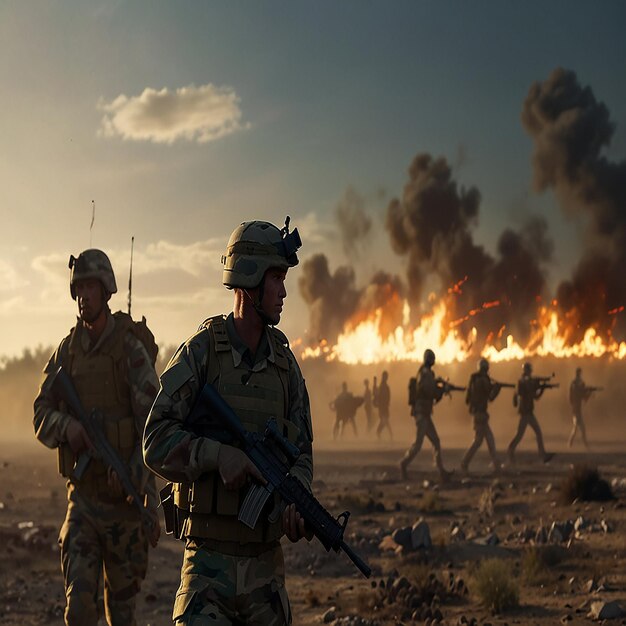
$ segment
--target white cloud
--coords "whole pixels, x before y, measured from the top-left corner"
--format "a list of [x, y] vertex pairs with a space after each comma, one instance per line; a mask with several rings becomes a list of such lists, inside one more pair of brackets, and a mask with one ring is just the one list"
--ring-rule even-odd
[[250, 127], [241, 121], [240, 99], [233, 88], [226, 86], [220, 87], [210, 84], [197, 86], [191, 85], [174, 90], [146, 88], [140, 95], [128, 97], [122, 93], [110, 102], [101, 101], [97, 107], [106, 113], [102, 119], [99, 134], [106, 137], [118, 136], [128, 140], [142, 140], [170, 144], [179, 139], [204, 143]]
[[12, 291], [24, 285], [15, 268], [10, 264], [0, 258], [0, 292]]

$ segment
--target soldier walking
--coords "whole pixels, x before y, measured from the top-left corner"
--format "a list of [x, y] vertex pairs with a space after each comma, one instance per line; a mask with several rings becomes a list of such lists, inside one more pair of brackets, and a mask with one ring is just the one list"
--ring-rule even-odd
[[411, 409], [411, 414], [415, 419], [417, 431], [415, 441], [405, 454], [400, 463], [401, 478], [407, 480], [407, 467], [418, 454], [423, 444], [424, 438], [428, 438], [433, 448], [434, 459], [442, 481], [448, 481], [452, 473], [446, 470], [443, 464], [440, 440], [432, 419], [433, 406], [440, 401], [446, 390], [444, 386], [438, 383], [432, 368], [435, 363], [435, 353], [428, 348], [424, 353], [424, 360], [418, 371], [416, 379], [415, 397]]
[[390, 423], [390, 390], [388, 382], [388, 372], [383, 370], [381, 381], [377, 391], [377, 406], [379, 414], [379, 422], [376, 433], [379, 440], [385, 428], [389, 433], [390, 440], [393, 440], [393, 435]]
[[570, 404], [572, 408], [573, 418], [573, 427], [569, 438], [568, 445], [571, 448], [578, 430], [580, 430], [581, 436], [585, 447], [588, 451], [590, 448], [586, 435], [586, 430], [582, 413], [582, 403], [588, 401], [594, 391], [600, 391], [601, 387], [588, 387], [584, 382], [582, 378], [582, 370], [579, 366], [576, 370], [575, 378], [570, 385], [569, 396]]
[[522, 376], [519, 380], [516, 391], [513, 397], [513, 404], [517, 407], [519, 415], [518, 430], [508, 448], [508, 456], [510, 464], [515, 465], [515, 450], [522, 439], [526, 430], [529, 426], [535, 433], [539, 455], [543, 462], [548, 463], [555, 454], [546, 452], [541, 429], [538, 421], [534, 414], [534, 404], [543, 394], [546, 388], [556, 387], [546, 383], [547, 378], [532, 378], [532, 365], [527, 361], [523, 366]]
[[366, 422], [367, 432], [371, 431], [373, 427], [373, 411], [372, 392], [369, 386], [369, 380], [364, 378], [364, 383], [363, 404], [366, 417]]
[[[66, 597], [65, 622], [68, 626], [88, 626], [97, 624], [99, 582], [104, 572], [104, 601], [106, 622], [112, 626], [135, 625], [135, 601], [147, 569], [149, 542], [156, 547], [160, 531], [156, 509], [157, 499], [155, 480], [142, 460], [141, 439], [145, 420], [157, 391], [158, 381], [153, 365], [157, 349], [152, 335], [144, 324], [136, 324], [124, 313], [111, 313], [108, 302], [117, 289], [113, 270], [106, 254], [100, 250], [87, 249], [76, 258], [70, 257], [70, 290], [72, 298], [78, 302], [79, 320], [51, 357], [44, 370], [44, 380], [34, 404], [34, 427], [37, 438], [49, 448], [58, 448], [59, 472], [67, 478], [68, 500], [67, 514], [59, 536]], [[92, 458], [85, 472], [78, 479], [74, 471], [75, 461], [94, 446], [84, 427], [57, 398], [52, 388], [55, 373], [61, 365], [70, 375], [85, 411], [99, 410], [107, 440], [127, 465], [136, 490], [146, 498], [147, 511], [153, 522], [149, 537], [143, 527], [140, 512], [129, 503], [121, 485], [118, 475], [96, 458]]]
[[344, 429], [347, 423], [351, 423], [355, 438], [359, 436], [358, 435], [355, 419], [356, 411], [363, 402], [363, 398], [355, 397], [347, 388], [347, 382], [342, 382], [342, 390], [335, 400], [330, 403], [330, 408], [335, 411], [336, 415], [335, 423], [333, 429], [333, 440], [343, 436]]
[[486, 441], [495, 474], [500, 471], [500, 464], [497, 457], [494, 437], [489, 424], [488, 404], [497, 398], [503, 384], [494, 382], [489, 376], [489, 362], [482, 357], [478, 364], [478, 371], [473, 373], [470, 378], [467, 390], [466, 401], [473, 419], [473, 426], [475, 434], [473, 442], [461, 461], [461, 468], [464, 473], [468, 472], [471, 460], [484, 441]]
[[291, 613], [285, 585], [284, 560], [280, 540], [284, 534], [294, 543], [303, 537], [312, 538], [294, 504], [282, 510], [279, 500], [269, 514], [262, 515], [254, 530], [237, 519], [249, 481], [264, 483], [263, 477], [237, 443], [219, 442], [219, 423], [214, 437], [191, 434], [183, 425], [205, 383], [212, 384], [237, 414], [247, 431], [263, 430], [269, 418], [275, 418], [279, 429], [301, 452], [290, 471], [309, 490], [313, 478], [311, 413], [305, 382], [285, 335], [274, 326], [280, 321], [286, 295], [285, 280], [288, 269], [298, 264], [296, 252], [301, 243], [297, 230], [289, 233], [287, 220], [282, 230], [265, 221], [242, 222], [232, 233], [223, 258], [223, 284], [234, 291], [234, 310], [226, 317], [219, 315], [206, 320], [198, 331], [179, 348], [161, 377], [161, 388], [147, 420], [144, 436], [144, 455], [147, 464], [159, 475], [172, 482], [178, 536], [186, 542], [180, 582], [172, 615], [175, 624], [246, 624], [280, 626], [291, 623]]

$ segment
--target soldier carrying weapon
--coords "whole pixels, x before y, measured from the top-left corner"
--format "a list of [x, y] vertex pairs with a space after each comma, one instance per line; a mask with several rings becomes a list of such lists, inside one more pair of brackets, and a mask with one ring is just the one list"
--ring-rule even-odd
[[342, 390], [338, 396], [329, 405], [331, 410], [335, 411], [336, 415], [335, 423], [333, 429], [333, 439], [337, 439], [338, 436], [342, 438], [344, 429], [347, 423], [351, 423], [354, 433], [355, 439], [358, 435], [355, 420], [356, 410], [365, 402], [363, 397], [354, 396], [347, 388], [347, 382], [342, 382]]
[[570, 385], [569, 398], [573, 413], [573, 427], [569, 438], [568, 445], [571, 449], [578, 429], [580, 429], [581, 434], [585, 448], [589, 451], [589, 445], [586, 435], [586, 431], [582, 413], [582, 403], [588, 401], [594, 391], [603, 391], [602, 387], [587, 386], [582, 379], [582, 370], [579, 366], [576, 370], [576, 374], [575, 378]]
[[473, 418], [473, 424], [475, 435], [472, 444], [466, 453], [461, 463], [462, 472], [467, 474], [470, 462], [484, 440], [486, 440], [493, 467], [494, 473], [498, 473], [501, 467], [497, 457], [494, 437], [489, 424], [488, 403], [494, 401], [503, 387], [515, 388], [515, 384], [496, 382], [489, 377], [489, 362], [482, 357], [478, 364], [478, 371], [471, 375], [466, 394], [466, 403]]
[[513, 397], [513, 404], [518, 410], [520, 416], [517, 433], [508, 448], [508, 456], [511, 464], [515, 465], [515, 449], [520, 442], [528, 425], [532, 428], [536, 436], [539, 455], [546, 464], [553, 458], [554, 453], [545, 452], [541, 428], [534, 414], [534, 402], [540, 398], [546, 389], [558, 388], [560, 384], [548, 382], [555, 376], [543, 377], [532, 377], [532, 363], [526, 362], [523, 366], [522, 376], [519, 380], [516, 391]]
[[424, 360], [418, 371], [416, 378], [412, 378], [409, 384], [409, 403], [411, 407], [411, 413], [416, 422], [417, 431], [415, 441], [412, 446], [408, 449], [400, 463], [400, 470], [402, 479], [407, 480], [407, 467], [420, 451], [425, 437], [429, 439], [433, 447], [434, 459], [442, 480], [448, 481], [452, 473], [446, 470], [443, 464], [439, 437], [432, 419], [433, 406], [440, 401], [444, 394], [449, 396], [452, 391], [465, 391], [465, 387], [458, 387], [440, 378], [435, 378], [432, 368], [435, 362], [435, 353], [428, 348], [424, 353]]

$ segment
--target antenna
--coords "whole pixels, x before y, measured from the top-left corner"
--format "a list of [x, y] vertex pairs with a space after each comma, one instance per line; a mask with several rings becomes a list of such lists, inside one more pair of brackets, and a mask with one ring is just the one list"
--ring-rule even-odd
[[131, 316], [132, 296], [132, 272], [133, 264], [134, 242], [134, 236], [132, 236], [131, 241], [131, 245], [130, 268], [129, 272], [128, 295], [128, 315]]
[[92, 231], [95, 220], [95, 202], [96, 201], [92, 200], [92, 216], [90, 226], [90, 239], [89, 246], [91, 249], [92, 245]]

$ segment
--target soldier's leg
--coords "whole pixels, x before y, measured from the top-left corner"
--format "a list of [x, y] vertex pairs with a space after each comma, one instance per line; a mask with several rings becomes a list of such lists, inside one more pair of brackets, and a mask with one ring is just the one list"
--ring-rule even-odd
[[339, 418], [336, 418], [333, 428], [333, 439], [336, 440], [339, 432], [340, 422]]
[[352, 426], [355, 438], [359, 437], [358, 436], [357, 428], [355, 419], [353, 416], [350, 421]]
[[574, 440], [578, 429], [578, 423], [577, 418], [575, 413], [572, 418], [573, 425], [572, 428], [568, 442], [568, 446], [570, 449], [573, 445]]
[[462, 460], [461, 464], [461, 468], [466, 472], [472, 459], [482, 444], [484, 438], [484, 434], [482, 424], [475, 419], [474, 420], [474, 430], [475, 432], [474, 439], [470, 447], [466, 452]]
[[538, 452], [539, 456], [545, 459], [546, 455], [541, 428], [534, 414], [530, 414], [527, 419], [529, 425], [535, 433], [537, 442]]
[[527, 425], [527, 415], [521, 415], [518, 424], [518, 429], [516, 434], [513, 439], [510, 443], [508, 449], [508, 456], [511, 463], [515, 463], [515, 452], [516, 448], [522, 439], [524, 435]]
[[387, 417], [386, 424], [386, 426], [389, 432], [390, 440], [393, 441], [393, 434], [391, 426], [389, 417]]
[[576, 417], [578, 426], [580, 429], [582, 439], [586, 449], [589, 449], [589, 445], [586, 434], [586, 430], [583, 417], [581, 411]]
[[66, 598], [65, 623], [69, 626], [95, 626], [98, 621], [98, 612], [97, 605], [100, 574], [102, 567], [102, 558], [96, 520], [92, 519], [91, 512], [87, 507], [69, 500], [67, 514], [59, 536], [61, 551], [62, 570], [64, 577]]
[[443, 464], [440, 440], [433, 421], [431, 419], [427, 419], [425, 425], [425, 435], [430, 441], [433, 447], [433, 454], [436, 466], [443, 478], [447, 478], [450, 473], [444, 468]]
[[255, 558], [238, 558], [237, 580], [237, 613], [242, 623], [251, 626], [286, 626], [292, 623], [291, 610], [285, 584], [284, 562], [282, 549], [278, 547]]
[[406, 469], [408, 466], [418, 454], [422, 447], [425, 434], [424, 425], [424, 419], [418, 419], [416, 422], [416, 438], [413, 444], [406, 452], [400, 464], [402, 473], [405, 478]]
[[236, 601], [237, 567], [236, 557], [225, 555], [203, 548], [201, 540], [187, 539], [181, 573], [181, 581], [174, 604], [172, 619], [177, 626], [230, 626], [237, 621]]
[[106, 618], [109, 626], [132, 626], [136, 624], [135, 616], [136, 596], [146, 575], [148, 560], [148, 540], [142, 529], [138, 512], [124, 503], [117, 505], [107, 505], [102, 507], [102, 514], [106, 524], [105, 531], [103, 556], [104, 562], [104, 594]]
[[496, 447], [495, 440], [493, 433], [488, 423], [486, 423], [485, 428], [484, 437], [486, 441], [490, 457], [491, 457], [492, 463], [496, 471], [500, 470], [500, 464], [497, 457]]

